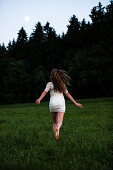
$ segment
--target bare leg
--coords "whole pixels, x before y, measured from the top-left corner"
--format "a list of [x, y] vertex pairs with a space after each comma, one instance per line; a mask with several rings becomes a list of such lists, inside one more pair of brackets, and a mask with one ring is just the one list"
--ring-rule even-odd
[[57, 122], [57, 126], [59, 130], [60, 129], [62, 125], [64, 114], [64, 112], [58, 112]]
[[56, 134], [57, 122], [57, 112], [51, 112], [53, 121], [53, 130], [54, 136]]

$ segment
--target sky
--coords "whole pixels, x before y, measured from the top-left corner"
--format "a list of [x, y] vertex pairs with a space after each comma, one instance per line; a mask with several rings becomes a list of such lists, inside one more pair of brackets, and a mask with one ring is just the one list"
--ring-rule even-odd
[[17, 34], [21, 28], [23, 26], [28, 36], [29, 37], [38, 22], [41, 22], [42, 26], [44, 26], [48, 20], [49, 24], [50, 22], [50, 26], [54, 28], [57, 34], [58, 35], [62, 35], [63, 32], [66, 33], [70, 18], [74, 15], [73, 14], [77, 17], [79, 21], [82, 21], [84, 17], [87, 21], [91, 21], [89, 14], [91, 13], [91, 9], [95, 6], [97, 6], [100, 1], [104, 7], [105, 6], [109, 4], [111, 2], [108, 0], [0, 0], [0, 44], [4, 43], [6, 47], [8, 45], [9, 41], [13, 41], [13, 39], [17, 39], [18, 34]]

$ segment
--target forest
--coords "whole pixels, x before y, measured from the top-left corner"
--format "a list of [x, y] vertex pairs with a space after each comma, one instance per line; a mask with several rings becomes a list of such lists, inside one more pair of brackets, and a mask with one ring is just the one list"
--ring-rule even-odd
[[[29, 38], [23, 26], [18, 33], [17, 39], [9, 42], [7, 48], [4, 43], [0, 44], [0, 104], [17, 103], [23, 103], [34, 102], [39, 96], [44, 89], [46, 85], [46, 83], [50, 81], [50, 77], [49, 77], [51, 69], [56, 68], [65, 70], [71, 78], [70, 84], [72, 84], [67, 88], [74, 98], [86, 98], [109, 97], [113, 97], [113, 1], [110, 1], [108, 5], [105, 7], [100, 3], [92, 9], [90, 14], [91, 22], [87, 21], [84, 19], [80, 22], [77, 17], [73, 14], [70, 18], [68, 22], [67, 28], [67, 32], [61, 35], [57, 35], [55, 29], [51, 26], [48, 20], [44, 26], [38, 21]], [[44, 100], [48, 100], [47, 96]]]

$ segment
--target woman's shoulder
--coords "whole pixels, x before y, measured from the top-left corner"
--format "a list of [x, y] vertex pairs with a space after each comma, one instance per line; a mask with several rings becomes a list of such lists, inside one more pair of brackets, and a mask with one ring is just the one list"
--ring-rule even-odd
[[47, 85], [51, 87], [52, 89], [53, 87], [53, 83], [52, 82], [48, 82]]
[[50, 85], [54, 84], [51, 82], [46, 83], [49, 85]]

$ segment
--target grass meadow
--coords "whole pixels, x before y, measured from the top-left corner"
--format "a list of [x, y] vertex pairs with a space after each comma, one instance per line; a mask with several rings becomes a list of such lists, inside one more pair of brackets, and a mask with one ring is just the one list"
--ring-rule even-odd
[[76, 100], [81, 103], [85, 106], [81, 109], [77, 107], [72, 103], [70, 101], [66, 101], [66, 110], [62, 127], [60, 132], [60, 136], [59, 140], [55, 140], [52, 130], [52, 118], [48, 106], [48, 102], [43, 102], [39, 105], [33, 104], [25, 104], [3, 105], [0, 106], [0, 170], [21, 170], [26, 169], [30, 170], [34, 169], [39, 170], [100, 170], [112, 170], [113, 156], [113, 98], [98, 98], [94, 99], [86, 99]]

